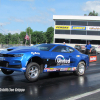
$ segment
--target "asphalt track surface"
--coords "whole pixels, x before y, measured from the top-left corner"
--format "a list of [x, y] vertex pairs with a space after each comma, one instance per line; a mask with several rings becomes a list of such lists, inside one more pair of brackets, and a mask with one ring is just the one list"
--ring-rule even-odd
[[13, 74], [6, 76], [8, 75], [4, 75], [0, 70], [0, 100], [100, 100], [100, 60], [100, 54], [99, 54], [97, 59], [99, 60], [96, 62], [92, 62], [89, 67], [86, 71], [85, 75], [83, 76], [76, 76], [72, 73], [68, 73], [64, 72], [62, 74], [62, 72], [58, 74], [59, 73], [42, 73], [40, 76], [38, 81], [31, 83], [27, 81], [22, 72], [14, 72]]

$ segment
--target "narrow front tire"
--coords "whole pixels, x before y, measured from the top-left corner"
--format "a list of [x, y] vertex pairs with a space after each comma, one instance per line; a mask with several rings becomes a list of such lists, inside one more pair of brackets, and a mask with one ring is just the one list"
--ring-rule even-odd
[[29, 63], [26, 69], [26, 72], [24, 73], [27, 80], [31, 82], [37, 81], [39, 77], [40, 73], [40, 67], [37, 63], [31, 62], [33, 63]]

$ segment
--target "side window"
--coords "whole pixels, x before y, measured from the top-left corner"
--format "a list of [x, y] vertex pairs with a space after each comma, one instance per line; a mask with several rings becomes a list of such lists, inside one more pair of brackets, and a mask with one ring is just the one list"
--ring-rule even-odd
[[69, 49], [70, 53], [74, 52], [74, 49], [70, 48]]
[[66, 51], [67, 53], [71, 53], [74, 52], [74, 49], [70, 48], [71, 47], [66, 47]]
[[54, 50], [53, 48], [53, 52], [66, 52], [66, 46], [57, 46]]
[[66, 47], [66, 52], [69, 53], [70, 53], [69, 47]]
[[53, 52], [64, 52], [62, 53], [66, 52], [64, 53], [70, 53], [74, 51], [72, 48], [65, 46], [57, 46], [54, 50], [53, 48]]

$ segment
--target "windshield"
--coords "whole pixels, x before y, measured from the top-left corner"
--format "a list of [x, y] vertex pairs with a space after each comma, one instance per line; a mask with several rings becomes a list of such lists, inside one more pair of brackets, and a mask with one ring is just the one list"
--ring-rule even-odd
[[75, 48], [79, 47], [79, 45], [75, 45]]
[[56, 46], [52, 44], [37, 44], [39, 45], [34, 45], [34, 47], [38, 47], [38, 49], [44, 51], [49, 51], [52, 47]]

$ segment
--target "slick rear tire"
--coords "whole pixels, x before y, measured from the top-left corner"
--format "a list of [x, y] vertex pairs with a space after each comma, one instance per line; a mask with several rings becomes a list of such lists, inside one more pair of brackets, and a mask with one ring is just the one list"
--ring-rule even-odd
[[40, 66], [36, 63], [33, 62], [29, 63], [26, 69], [26, 72], [24, 74], [27, 80], [31, 82], [37, 81], [39, 77], [40, 73]]
[[1, 70], [4, 74], [8, 75], [13, 73], [14, 71], [9, 70], [5, 69], [0, 68], [2, 69]]
[[79, 62], [79, 63], [75, 72], [73, 73], [76, 74], [77, 76], [81, 76], [85, 74], [86, 66], [84, 62], [83, 61]]

